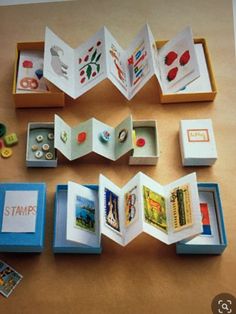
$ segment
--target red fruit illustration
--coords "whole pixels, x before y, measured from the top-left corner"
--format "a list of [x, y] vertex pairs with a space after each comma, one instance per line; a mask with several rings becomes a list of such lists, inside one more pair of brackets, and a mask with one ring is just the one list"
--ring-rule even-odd
[[92, 75], [92, 77], [95, 77], [97, 73], [95, 72], [93, 72]]
[[83, 77], [80, 82], [82, 85], [85, 81], [85, 77]]
[[175, 67], [173, 68], [169, 71], [167, 76], [167, 80], [170, 82], [175, 79], [176, 76], [178, 71], [178, 67]]
[[101, 41], [98, 41], [97, 44], [97, 46], [100, 46], [101, 45]]
[[180, 65], [182, 66], [186, 65], [189, 61], [190, 59], [190, 55], [189, 50], [186, 50], [181, 56], [179, 60]]
[[84, 59], [85, 62], [87, 62], [89, 58], [89, 55], [86, 55]]
[[85, 72], [83, 69], [80, 73], [80, 76], [83, 76]]
[[81, 60], [83, 59], [79, 58], [79, 64], [83, 61]]
[[91, 52], [93, 49], [93, 47], [92, 47], [88, 49], [88, 52]]
[[178, 56], [176, 52], [172, 51], [170, 51], [165, 57], [165, 64], [168, 66], [172, 64], [177, 57]]

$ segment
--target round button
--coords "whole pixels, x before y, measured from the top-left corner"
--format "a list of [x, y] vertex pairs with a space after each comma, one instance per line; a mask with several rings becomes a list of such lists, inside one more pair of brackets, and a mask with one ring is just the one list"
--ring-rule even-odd
[[118, 139], [120, 143], [123, 143], [127, 138], [128, 134], [128, 130], [127, 129], [123, 129], [119, 132], [118, 137]]
[[106, 130], [100, 133], [100, 140], [103, 142], [108, 142], [110, 140], [111, 136], [110, 132]]
[[77, 140], [79, 144], [84, 142], [85, 141], [87, 136], [86, 132], [80, 132], [77, 137]]
[[36, 141], [39, 143], [43, 141], [44, 138], [43, 135], [39, 134], [41, 135], [39, 135], [36, 137]]
[[54, 133], [50, 132], [49, 134], [48, 132], [48, 138], [49, 140], [53, 140], [54, 138]]
[[38, 145], [34, 144], [34, 146], [33, 144], [31, 148], [32, 150], [33, 151], [37, 151], [38, 149]]
[[39, 150], [35, 152], [35, 156], [37, 159], [41, 159], [43, 156], [43, 152]]
[[45, 158], [48, 160], [52, 160], [53, 158], [53, 154], [50, 152], [49, 152], [45, 154]]
[[0, 137], [4, 136], [6, 133], [6, 126], [4, 124], [0, 123]]
[[43, 144], [42, 146], [42, 150], [45, 152], [49, 151], [50, 147], [49, 144]]
[[62, 131], [60, 135], [61, 140], [65, 143], [67, 142], [68, 136], [67, 132], [66, 131]]
[[11, 148], [3, 148], [1, 151], [1, 155], [3, 158], [7, 158], [11, 157], [13, 153]]
[[137, 138], [136, 145], [136, 146], [141, 147], [143, 147], [144, 146], [146, 142], [144, 138], [139, 138], [138, 140]]

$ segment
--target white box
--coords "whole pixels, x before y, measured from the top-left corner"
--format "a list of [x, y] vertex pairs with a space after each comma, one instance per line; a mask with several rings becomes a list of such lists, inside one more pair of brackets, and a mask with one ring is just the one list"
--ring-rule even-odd
[[181, 120], [180, 123], [179, 135], [180, 139], [180, 145], [182, 161], [183, 166], [209, 166], [214, 164], [217, 159], [217, 153], [216, 146], [212, 124], [212, 119], [199, 119], [197, 120]]

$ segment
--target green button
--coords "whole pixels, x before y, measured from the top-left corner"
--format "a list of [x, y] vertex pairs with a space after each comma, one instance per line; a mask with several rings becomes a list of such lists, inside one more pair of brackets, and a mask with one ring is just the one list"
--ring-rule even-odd
[[0, 123], [0, 137], [4, 136], [6, 133], [6, 126], [4, 124]]
[[16, 134], [15, 133], [11, 133], [11, 134], [5, 136], [4, 139], [5, 145], [9, 147], [10, 146], [12, 146], [18, 143], [18, 139]]

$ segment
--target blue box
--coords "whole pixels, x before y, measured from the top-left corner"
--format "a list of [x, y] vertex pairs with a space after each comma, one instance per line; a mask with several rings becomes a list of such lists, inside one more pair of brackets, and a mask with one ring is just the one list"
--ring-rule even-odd
[[[222, 254], [227, 246], [227, 240], [224, 222], [223, 213], [220, 195], [219, 187], [217, 183], [199, 183], [198, 186], [200, 202], [201, 209], [203, 217], [203, 234], [197, 236], [191, 239], [181, 241], [176, 244], [176, 254]], [[209, 202], [205, 203], [207, 199]]]
[[[1, 183], [0, 186], [0, 244], [0, 252], [42, 252], [44, 247], [44, 233], [45, 225], [46, 203], [46, 185], [43, 183]], [[37, 211], [35, 223], [35, 232], [3, 232], [3, 218], [5, 202], [6, 192], [10, 191], [17, 191], [21, 192], [26, 191], [37, 191]]]
[[[100, 254], [102, 250], [101, 246], [97, 247], [90, 247], [82, 244], [67, 240], [66, 237], [66, 225], [67, 205], [67, 201], [68, 185], [57, 185], [56, 193], [55, 198], [54, 223], [54, 228], [53, 251], [55, 253], [69, 253], [92, 254]], [[96, 191], [98, 191], [98, 185], [85, 185], [86, 187]]]

